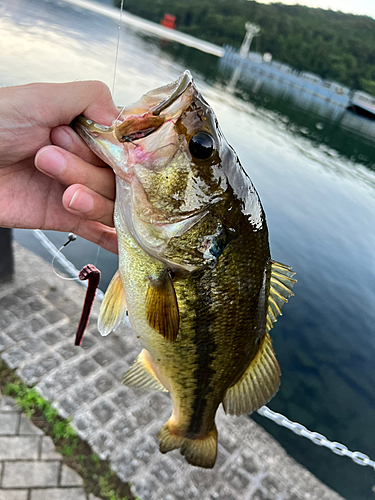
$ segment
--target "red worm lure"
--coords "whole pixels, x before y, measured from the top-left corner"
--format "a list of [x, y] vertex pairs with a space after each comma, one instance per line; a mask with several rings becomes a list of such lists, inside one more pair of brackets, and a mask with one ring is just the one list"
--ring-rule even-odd
[[79, 279], [83, 281], [88, 279], [88, 285], [83, 308], [81, 316], [77, 330], [75, 340], [75, 345], [80, 346], [84, 335], [91, 311], [93, 303], [99, 283], [101, 274], [99, 270], [92, 264], [88, 264], [82, 268], [78, 275]]

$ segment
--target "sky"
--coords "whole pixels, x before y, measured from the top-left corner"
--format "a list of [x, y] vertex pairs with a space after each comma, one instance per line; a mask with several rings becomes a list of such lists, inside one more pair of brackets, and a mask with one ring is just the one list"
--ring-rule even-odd
[[257, 0], [258, 2], [263, 3], [273, 3], [278, 2], [291, 5], [297, 3], [301, 5], [305, 5], [310, 7], [314, 7], [326, 9], [330, 9], [335, 11], [339, 10], [346, 13], [361, 14], [367, 15], [375, 19], [375, 0], [298, 0]]

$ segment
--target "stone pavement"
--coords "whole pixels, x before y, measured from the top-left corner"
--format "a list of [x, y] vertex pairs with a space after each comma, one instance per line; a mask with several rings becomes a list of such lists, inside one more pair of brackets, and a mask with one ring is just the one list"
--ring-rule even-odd
[[85, 493], [83, 487], [83, 480], [77, 473], [62, 462], [62, 455], [57, 452], [50, 437], [44, 435], [42, 431], [31, 423], [21, 412], [12, 398], [4, 397], [0, 395], [0, 500], [98, 500], [94, 495]]
[[[164, 393], [148, 393], [122, 386], [121, 378], [141, 349], [129, 325], [125, 325], [108, 337], [102, 339], [95, 328], [99, 304], [94, 305], [92, 317], [81, 347], [74, 347], [74, 335], [82, 307], [85, 290], [74, 281], [64, 281], [55, 275], [50, 264], [15, 244], [15, 262], [16, 274], [13, 282], [0, 287], [0, 353], [3, 360], [29, 385], [35, 384], [40, 394], [52, 403], [62, 417], [70, 417], [76, 431], [102, 459], [108, 459], [121, 480], [131, 483], [133, 492], [142, 500], [217, 500], [337, 500], [341, 498], [290, 457], [270, 435], [248, 417], [226, 417], [221, 409], [218, 413], [217, 422], [219, 437], [218, 459], [213, 471], [190, 467], [176, 450], [166, 455], [159, 454], [156, 434], [171, 412], [169, 396]], [[51, 460], [49, 473], [38, 473], [53, 486], [61, 483], [58, 460]], [[43, 466], [37, 462], [42, 456], [39, 451], [30, 451], [35, 462], [26, 475], [31, 479], [32, 471]], [[3, 484], [9, 485], [7, 475], [8, 467], [22, 467], [22, 463], [6, 462]], [[32, 436], [28, 438], [19, 436], [13, 439], [26, 439], [43, 442], [44, 437]], [[16, 443], [11, 453], [18, 458]], [[45, 499], [34, 495], [30, 500]], [[19, 479], [24, 475], [18, 472]], [[49, 500], [56, 499], [50, 495]]]

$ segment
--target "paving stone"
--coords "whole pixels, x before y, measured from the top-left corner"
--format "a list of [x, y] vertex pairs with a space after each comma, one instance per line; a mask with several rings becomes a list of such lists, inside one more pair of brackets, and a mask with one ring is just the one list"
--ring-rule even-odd
[[17, 433], [19, 421], [19, 416], [18, 414], [8, 413], [0, 413], [0, 436], [3, 435], [14, 435]]
[[8, 337], [3, 334], [0, 333], [0, 352], [1, 352], [13, 343]]
[[41, 335], [45, 343], [50, 346], [54, 345], [60, 341], [61, 341], [62, 338], [58, 331], [48, 331]]
[[5, 412], [17, 412], [17, 413], [21, 412], [21, 409], [13, 398], [7, 396], [3, 396], [0, 400], [0, 412], [4, 413]]
[[35, 296], [28, 304], [29, 307], [31, 308], [32, 312], [38, 312], [42, 310], [47, 306]]
[[25, 300], [30, 298], [34, 296], [35, 295], [33, 290], [31, 288], [27, 287], [23, 287], [16, 289], [13, 293], [19, 298], [22, 300]]
[[91, 435], [98, 429], [99, 425], [98, 421], [90, 414], [87, 412], [82, 412], [78, 417], [73, 419], [73, 423], [76, 429], [78, 435], [83, 439], [87, 439]]
[[248, 451], [242, 451], [240, 455], [236, 458], [236, 464], [240, 467], [244, 468], [247, 472], [253, 475], [259, 474], [258, 473], [260, 469], [260, 465], [258, 464], [258, 460], [256, 460], [254, 454]]
[[121, 382], [124, 375], [128, 370], [129, 368], [129, 364], [125, 361], [119, 361], [116, 363], [111, 364], [108, 366], [108, 370], [113, 376], [117, 381]]
[[65, 359], [69, 359], [79, 354], [79, 349], [71, 343], [70, 343], [59, 346], [59, 354]]
[[[58, 330], [56, 330], [62, 334], [62, 335], [66, 337], [70, 337], [72, 340], [71, 344], [74, 346], [74, 337], [76, 329], [78, 325], [74, 325], [71, 323], [67, 323], [67, 324], [59, 326]], [[79, 350], [78, 346], [75, 346], [77, 350], [78, 352]]]
[[4, 436], [0, 436], [0, 460], [19, 460], [38, 459], [39, 437], [17, 436], [10, 437]]
[[211, 491], [208, 495], [204, 496], [204, 500], [237, 500], [242, 497], [233, 494], [225, 485], [221, 484], [212, 492]]
[[32, 338], [28, 329], [23, 325], [18, 324], [16, 327], [8, 331], [8, 336], [15, 342], [20, 342], [21, 340], [30, 339]]
[[142, 465], [139, 461], [133, 458], [132, 454], [128, 451], [124, 451], [112, 464], [113, 469], [115, 470], [122, 481], [131, 481], [137, 471]]
[[39, 361], [40, 366], [46, 371], [44, 372], [48, 372], [52, 370], [57, 367], [60, 363], [60, 359], [54, 354], [49, 354], [47, 355], [41, 359]]
[[31, 338], [29, 337], [23, 342], [22, 347], [25, 351], [31, 354], [34, 354], [43, 352], [46, 348], [46, 346], [43, 341], [39, 338]]
[[63, 464], [62, 467], [60, 484], [63, 486], [83, 486], [83, 480], [81, 476], [75, 471], [67, 466], [68, 465]]
[[93, 387], [89, 385], [84, 385], [75, 389], [75, 393], [78, 400], [87, 403], [92, 401], [98, 397], [99, 397], [99, 392]]
[[158, 460], [156, 465], [152, 469], [151, 467], [151, 472], [163, 485], [167, 485], [171, 483], [177, 477], [178, 473], [178, 468], [173, 465], [171, 461], [161, 458], [163, 459]]
[[157, 481], [153, 477], [149, 475], [142, 475], [141, 479], [137, 481], [137, 483], [134, 487], [135, 492], [137, 496], [143, 500], [152, 500], [158, 498], [163, 498], [164, 488], [161, 488]]
[[106, 350], [101, 350], [99, 351], [93, 355], [93, 357], [97, 363], [104, 367], [107, 366], [116, 360], [115, 356], [113, 354]]
[[49, 488], [45, 489], [33, 489], [31, 492], [30, 500], [86, 500], [86, 496], [84, 492], [83, 488]]
[[44, 375], [46, 371], [45, 370], [41, 365], [37, 364], [32, 364], [25, 366], [19, 373], [21, 377], [26, 383], [29, 386], [33, 385], [40, 380], [40, 378]]
[[115, 412], [115, 406], [111, 405], [105, 401], [102, 401], [92, 408], [92, 412], [96, 417], [102, 424], [107, 423], [113, 416]]
[[56, 386], [62, 389], [66, 389], [70, 387], [80, 381], [80, 376], [75, 367], [70, 366], [66, 366], [60, 370], [56, 373], [53, 379]]
[[127, 389], [121, 388], [116, 391], [116, 392], [112, 398], [111, 398], [114, 404], [121, 410], [125, 410], [129, 409], [136, 398], [134, 391], [130, 391]]
[[20, 420], [19, 432], [17, 433], [21, 436], [27, 435], [32, 436], [39, 436], [43, 434], [43, 431], [31, 423], [29, 419], [23, 415], [21, 415]]
[[29, 324], [31, 330], [36, 333], [39, 333], [45, 326], [49, 324], [42, 316], [37, 315], [30, 319]]
[[16, 296], [12, 294], [8, 294], [0, 299], [0, 310], [4, 310], [5, 311], [13, 307], [21, 307], [22, 303]]
[[96, 343], [93, 336], [88, 333], [86, 333], [81, 343], [81, 345], [80, 347], [85, 350], [87, 350], [93, 347]]
[[19, 490], [20, 489], [15, 490], [11, 490], [7, 489], [8, 490], [1, 490], [0, 488], [0, 500], [28, 500], [28, 495], [29, 491], [27, 489]]
[[115, 448], [115, 444], [110, 433], [104, 431], [100, 431], [95, 438], [91, 440], [91, 444], [96, 454], [103, 460], [108, 459], [112, 452]]
[[77, 366], [78, 371], [82, 377], [85, 377], [96, 371], [98, 368], [98, 366], [92, 359], [88, 358], [80, 362]]
[[263, 491], [258, 488], [255, 492], [251, 495], [250, 500], [275, 500], [275, 498], [267, 495], [268, 494], [263, 493]]
[[18, 367], [21, 362], [26, 358], [26, 354], [21, 347], [17, 346], [13, 346], [8, 349], [2, 354], [2, 357], [6, 364], [12, 369]]
[[143, 436], [132, 446], [134, 457], [142, 461], [146, 464], [152, 461], [153, 457], [158, 453], [158, 449], [159, 447], [154, 438], [150, 436]]
[[70, 416], [78, 410], [79, 406], [76, 401], [73, 400], [70, 396], [66, 396], [58, 402], [60, 409], [59, 407], [59, 412], [63, 418], [66, 418]]
[[44, 460], [52, 460], [61, 459], [61, 455], [56, 451], [55, 446], [50, 436], [43, 436], [42, 440], [41, 449], [41, 459]]
[[271, 497], [275, 497], [282, 492], [284, 488], [284, 484], [278, 480], [273, 476], [269, 474], [267, 474], [261, 481], [261, 483], [265, 490], [269, 493]]
[[43, 317], [51, 324], [54, 324], [60, 321], [65, 318], [65, 315], [63, 314], [59, 311], [55, 309], [51, 309], [51, 310], [46, 311], [43, 313]]
[[57, 308], [66, 315], [71, 318], [73, 316], [81, 312], [81, 307], [76, 304], [75, 302], [68, 298], [64, 298], [64, 300], [60, 300], [57, 304]]
[[3, 477], [3, 488], [25, 488], [57, 486], [59, 468], [61, 464], [57, 461], [43, 462], [23, 461], [21, 462], [16, 461], [12, 462], [5, 462]]
[[0, 316], [0, 328], [2, 331], [9, 327], [11, 325], [17, 320], [15, 316], [9, 311], [1, 311]]
[[134, 419], [127, 417], [129, 418], [120, 418], [116, 423], [111, 426], [110, 431], [114, 434], [115, 440], [121, 443], [125, 442], [128, 438], [128, 437], [133, 435], [138, 426]]
[[229, 485], [237, 491], [242, 491], [246, 489], [250, 481], [247, 473], [241, 468], [239, 468], [237, 464], [233, 464], [227, 468], [224, 472], [223, 477], [227, 481]]
[[143, 407], [142, 405], [142, 407], [134, 409], [131, 410], [131, 412], [140, 427], [142, 426], [146, 426], [147, 425], [155, 420], [156, 416], [155, 412], [149, 407]]
[[98, 391], [102, 394], [103, 394], [113, 387], [113, 383], [112, 379], [108, 376], [109, 375], [103, 374], [98, 377], [94, 382], [94, 384]]

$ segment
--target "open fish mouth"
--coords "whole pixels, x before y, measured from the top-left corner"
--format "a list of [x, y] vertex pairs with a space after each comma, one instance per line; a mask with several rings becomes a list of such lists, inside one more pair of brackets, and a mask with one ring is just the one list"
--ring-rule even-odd
[[116, 174], [122, 176], [119, 171], [126, 164], [127, 154], [127, 149], [124, 143], [131, 143], [137, 147], [137, 141], [147, 137], [160, 128], [163, 124], [179, 117], [183, 109], [189, 105], [197, 91], [191, 74], [187, 69], [176, 81], [147, 93], [137, 102], [129, 106], [122, 108], [117, 119], [113, 122], [112, 126], [104, 126], [82, 116], [77, 117], [73, 122], [72, 126], [98, 156], [114, 168]]
[[[171, 84], [151, 92], [145, 96], [137, 103], [129, 108], [124, 108], [121, 113], [118, 120], [114, 124], [114, 132], [115, 136], [119, 142], [132, 142], [148, 136], [162, 125], [167, 120], [171, 118], [171, 114], [168, 110], [182, 95], [193, 82], [190, 71], [185, 71], [178, 80]], [[146, 105], [151, 106], [145, 112], [140, 113], [136, 105], [144, 100]], [[154, 95], [158, 99], [162, 99], [158, 103], [153, 104]], [[163, 99], [163, 94], [166, 95]]]

